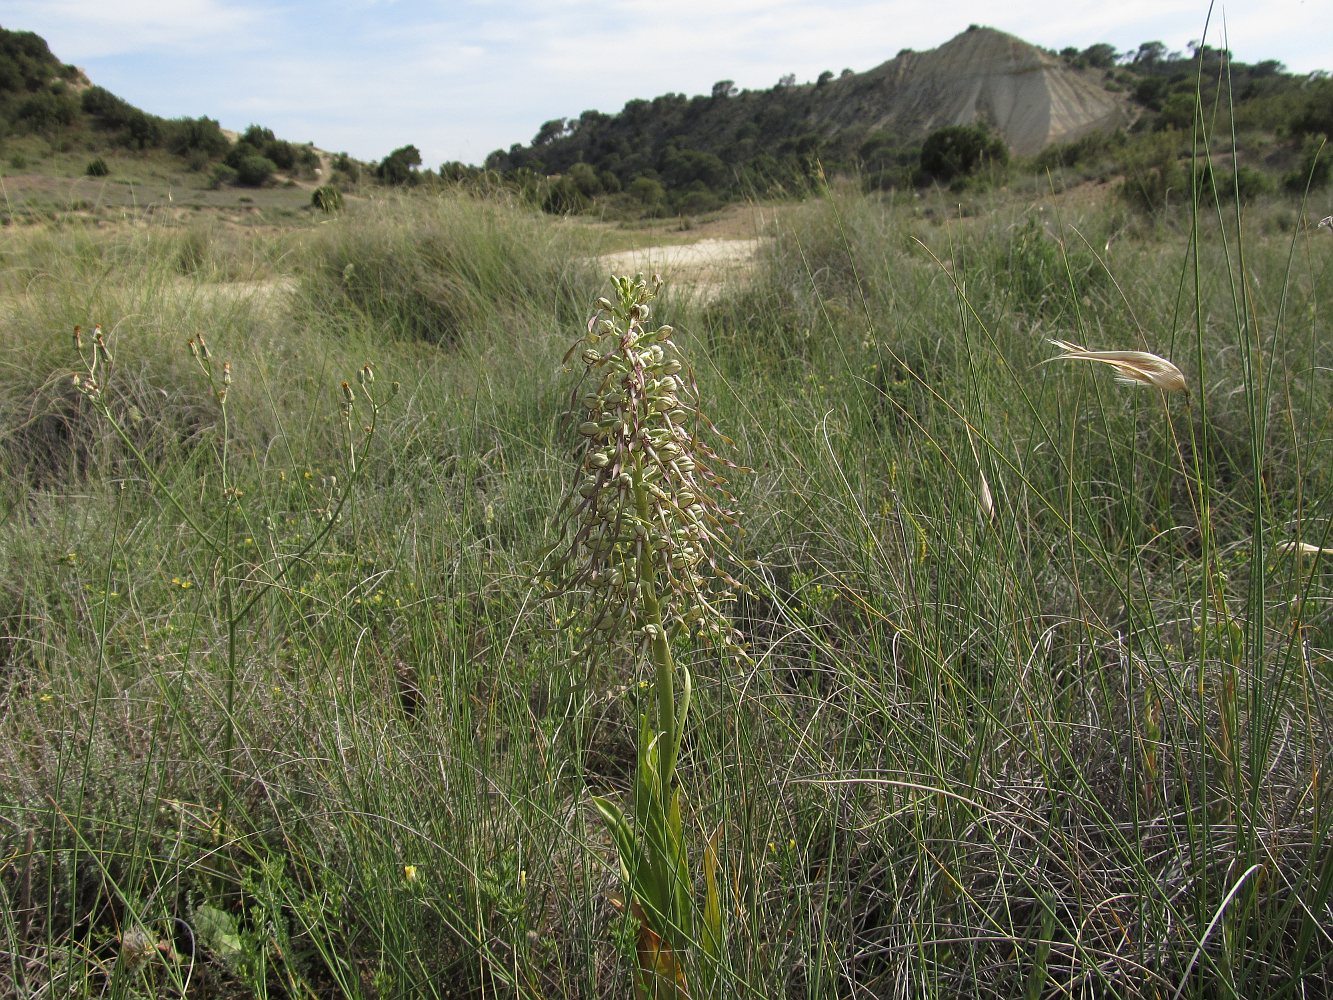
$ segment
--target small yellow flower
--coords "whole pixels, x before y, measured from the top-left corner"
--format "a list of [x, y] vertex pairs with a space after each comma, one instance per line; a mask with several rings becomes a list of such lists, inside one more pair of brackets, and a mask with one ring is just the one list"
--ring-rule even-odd
[[1063, 352], [1049, 360], [1088, 360], [1106, 364], [1115, 369], [1117, 381], [1130, 385], [1154, 387], [1164, 392], [1189, 392], [1183, 373], [1172, 362], [1151, 353], [1139, 351], [1093, 351], [1065, 341], [1053, 339], [1048, 342]]
[[408, 864], [403, 866], [403, 874], [406, 881], [410, 883], [416, 882], [418, 877], [417, 866]]

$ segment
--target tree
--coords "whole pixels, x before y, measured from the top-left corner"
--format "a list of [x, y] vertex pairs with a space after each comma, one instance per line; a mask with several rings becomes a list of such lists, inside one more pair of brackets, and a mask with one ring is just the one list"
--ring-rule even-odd
[[833, 72], [830, 70], [825, 70], [818, 75], [816, 82], [816, 87], [822, 87], [832, 80], [834, 76]]
[[566, 128], [567, 123], [565, 118], [557, 118], [543, 123], [532, 142], [533, 147], [549, 144], [562, 135]]
[[381, 161], [376, 170], [377, 177], [386, 184], [401, 186], [416, 183], [416, 170], [422, 163], [420, 151], [413, 145], [409, 144], [394, 151]]
[[1107, 69], [1111, 68], [1115, 63], [1117, 55], [1116, 49], [1108, 43], [1097, 43], [1084, 50], [1080, 55], [1080, 59], [1083, 64], [1094, 68]]
[[712, 97], [716, 99], [724, 99], [732, 97], [738, 92], [733, 80], [721, 80], [713, 85], [712, 92]]
[[1146, 68], [1153, 68], [1165, 60], [1167, 55], [1167, 48], [1161, 41], [1149, 41], [1141, 43], [1133, 57], [1133, 64]]
[[132, 112], [125, 124], [125, 137], [127, 141], [140, 151], [156, 145], [160, 142], [161, 134], [157, 119], [137, 109], [131, 109]]

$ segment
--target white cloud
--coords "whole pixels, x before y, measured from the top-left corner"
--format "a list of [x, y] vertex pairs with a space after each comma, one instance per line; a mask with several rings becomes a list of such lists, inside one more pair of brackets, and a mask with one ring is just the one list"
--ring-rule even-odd
[[59, 59], [73, 62], [167, 49], [208, 50], [223, 42], [234, 44], [258, 38], [257, 30], [266, 17], [263, 10], [221, 0], [61, 0], [10, 0], [4, 22], [13, 29], [32, 30], [43, 36]]

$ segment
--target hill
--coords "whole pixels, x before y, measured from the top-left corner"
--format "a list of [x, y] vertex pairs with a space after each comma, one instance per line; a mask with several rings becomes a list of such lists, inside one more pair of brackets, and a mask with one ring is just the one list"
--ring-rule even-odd
[[510, 174], [525, 169], [544, 174], [565, 173], [584, 163], [628, 186], [642, 175], [661, 182], [668, 191], [724, 187], [729, 183], [762, 189], [801, 181], [816, 158], [825, 165], [909, 163], [930, 133], [942, 127], [980, 124], [992, 130], [1012, 153], [1029, 156], [1049, 144], [1129, 124], [1136, 115], [1125, 95], [1106, 89], [1099, 70], [1073, 65], [1015, 37], [990, 28], [974, 27], [934, 50], [920, 54], [909, 50], [865, 73], [822, 74], [815, 83], [799, 85], [787, 77], [767, 91], [738, 91], [724, 79], [706, 96], [667, 95], [651, 100], [631, 100], [617, 116], [587, 110], [578, 119], [547, 121], [530, 144], [492, 153], [486, 166]]
[[[1233, 124], [1264, 136], [1260, 145], [1283, 144], [1269, 170], [1302, 170], [1299, 147], [1305, 136], [1330, 133], [1328, 114], [1333, 86], [1326, 78], [1289, 75], [1276, 60], [1250, 65], [1233, 62], [1229, 52], [1203, 45], [1184, 55], [1153, 41], [1123, 53], [1106, 44], [1049, 52], [999, 30], [974, 26], [935, 50], [920, 53], [907, 50], [868, 72], [824, 72], [814, 83], [798, 84], [789, 75], [767, 90], [740, 91], [728, 80], [719, 81], [708, 95], [671, 94], [629, 101], [617, 115], [594, 110], [544, 123], [531, 142], [491, 153], [485, 167], [532, 192], [550, 212], [576, 211], [610, 198], [651, 213], [700, 212], [734, 196], [806, 190], [823, 174], [856, 173], [871, 187], [894, 188], [938, 181], [949, 183], [978, 172], [998, 177], [1011, 156], [1027, 159], [1042, 169], [1108, 153], [1117, 158], [1136, 157], [1151, 135], [1189, 130], [1198, 109], [1208, 109], [1210, 131], [1224, 136]], [[460, 165], [446, 165], [441, 172], [464, 173]]]
[[38, 218], [90, 205], [149, 208], [157, 202], [215, 207], [253, 206], [255, 188], [307, 188], [265, 195], [265, 201], [286, 211], [309, 204], [310, 189], [333, 178], [351, 187], [362, 167], [344, 155], [330, 157], [310, 143], [293, 143], [256, 124], [239, 134], [222, 130], [218, 121], [204, 116], [167, 119], [148, 113], [93, 82], [75, 66], [61, 62], [38, 34], [0, 29], [0, 149], [6, 170], [7, 202], [2, 215]]
[[988, 124], [1015, 154], [1034, 155], [1050, 143], [1068, 141], [1092, 132], [1128, 125], [1135, 115], [1125, 95], [1107, 91], [1097, 71], [1081, 69], [1015, 37], [993, 29], [977, 27], [963, 33], [942, 46], [923, 54], [907, 51], [871, 71], [832, 82], [822, 90], [825, 99], [816, 113], [828, 129], [858, 127], [891, 130], [907, 141], [922, 141], [933, 130], [952, 125]]

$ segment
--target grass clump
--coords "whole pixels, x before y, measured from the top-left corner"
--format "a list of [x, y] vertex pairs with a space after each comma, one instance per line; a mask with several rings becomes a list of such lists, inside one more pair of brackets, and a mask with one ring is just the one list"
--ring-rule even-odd
[[503, 203], [488, 203], [457, 194], [426, 200], [391, 201], [377, 208], [373, 217], [325, 226], [310, 247], [310, 262], [301, 286], [311, 317], [330, 314], [349, 315], [392, 336], [444, 346], [456, 346], [478, 340], [478, 328], [493, 332], [507, 325], [530, 323], [534, 313], [555, 306], [557, 316], [568, 325], [577, 315], [577, 297], [589, 287], [586, 268], [577, 264], [570, 234], [543, 225], [530, 213]]

